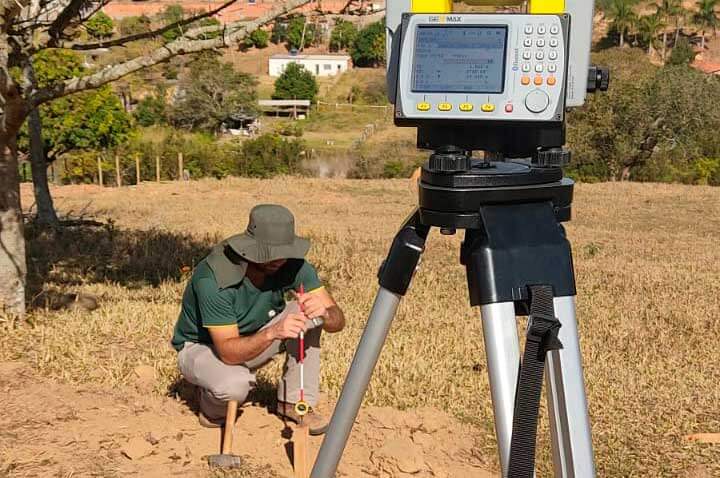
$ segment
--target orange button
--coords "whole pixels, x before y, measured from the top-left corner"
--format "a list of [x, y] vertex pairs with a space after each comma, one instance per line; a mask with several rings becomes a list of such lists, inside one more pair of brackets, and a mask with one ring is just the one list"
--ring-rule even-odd
[[538, 86], [542, 85], [543, 83], [543, 78], [540, 76], [536, 76], [534, 80], [534, 84]]
[[523, 76], [521, 79], [521, 84], [524, 85], [529, 85], [530, 83], [530, 78], [527, 76]]
[[553, 86], [555, 85], [557, 81], [555, 77], [554, 76], [550, 76], [549, 78], [548, 76], [547, 83], [548, 85]]
[[514, 109], [513, 106], [513, 104], [506, 104], [505, 107], [505, 112], [510, 113], [512, 113]]

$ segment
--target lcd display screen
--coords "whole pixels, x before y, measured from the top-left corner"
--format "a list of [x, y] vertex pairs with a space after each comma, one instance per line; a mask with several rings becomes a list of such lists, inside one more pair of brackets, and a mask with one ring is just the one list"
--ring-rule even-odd
[[422, 93], [502, 93], [504, 89], [504, 80], [507, 34], [507, 26], [419, 26], [416, 31], [415, 48], [412, 71], [412, 91]]

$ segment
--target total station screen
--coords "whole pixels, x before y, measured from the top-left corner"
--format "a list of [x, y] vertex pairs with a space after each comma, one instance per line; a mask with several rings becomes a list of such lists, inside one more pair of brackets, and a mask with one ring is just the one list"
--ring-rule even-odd
[[419, 26], [416, 32], [412, 86], [412, 92], [443, 93], [502, 93], [504, 88], [505, 57], [507, 33], [507, 26]]

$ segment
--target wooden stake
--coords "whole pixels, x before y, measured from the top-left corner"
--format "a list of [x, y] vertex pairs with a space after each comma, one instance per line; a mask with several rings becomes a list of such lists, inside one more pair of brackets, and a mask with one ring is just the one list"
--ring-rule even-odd
[[293, 451], [294, 473], [294, 478], [308, 478], [309, 474], [309, 427], [303, 424], [296, 427], [293, 434]]
[[102, 160], [101, 156], [97, 156], [98, 174], [98, 178], [99, 186], [103, 187], [103, 175], [102, 164]]
[[183, 160], [183, 156], [182, 152], [178, 152], [178, 180], [183, 181], [184, 179], [184, 175], [183, 168], [184, 170]]
[[156, 182], [160, 183], [160, 157], [158, 154], [155, 159], [156, 167]]
[[120, 160], [119, 155], [115, 154], [116, 175], [116, 183], [117, 187], [123, 186], [122, 185], [121, 173], [120, 168]]
[[136, 185], [139, 185], [141, 181], [140, 164], [139, 154], [135, 154], [136, 177]]

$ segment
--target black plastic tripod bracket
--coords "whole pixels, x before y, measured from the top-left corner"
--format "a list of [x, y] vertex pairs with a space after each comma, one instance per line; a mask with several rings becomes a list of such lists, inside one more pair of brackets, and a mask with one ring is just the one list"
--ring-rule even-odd
[[383, 262], [378, 273], [378, 277], [380, 286], [396, 294], [405, 296], [425, 246], [430, 227], [421, 224], [419, 212], [417, 208], [405, 221], [400, 231], [396, 234], [387, 257]]

